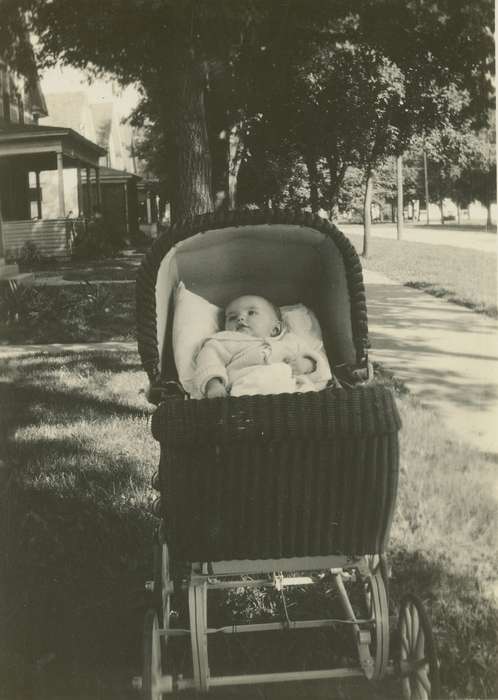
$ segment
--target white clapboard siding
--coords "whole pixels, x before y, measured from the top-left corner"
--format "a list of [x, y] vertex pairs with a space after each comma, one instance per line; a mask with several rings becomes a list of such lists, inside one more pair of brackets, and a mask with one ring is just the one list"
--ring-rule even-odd
[[6, 251], [14, 254], [20, 250], [26, 242], [33, 242], [42, 255], [51, 257], [64, 258], [68, 257], [67, 241], [66, 234], [66, 219], [51, 219], [44, 220], [2, 221], [2, 228], [4, 240], [4, 244]]

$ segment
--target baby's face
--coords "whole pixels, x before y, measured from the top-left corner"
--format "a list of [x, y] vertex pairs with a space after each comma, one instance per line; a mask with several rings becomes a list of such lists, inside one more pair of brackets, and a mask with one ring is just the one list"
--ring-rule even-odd
[[272, 304], [262, 297], [254, 296], [243, 296], [234, 300], [226, 307], [225, 314], [225, 330], [242, 332], [252, 336], [261, 337], [267, 337], [277, 335], [280, 330], [280, 323]]

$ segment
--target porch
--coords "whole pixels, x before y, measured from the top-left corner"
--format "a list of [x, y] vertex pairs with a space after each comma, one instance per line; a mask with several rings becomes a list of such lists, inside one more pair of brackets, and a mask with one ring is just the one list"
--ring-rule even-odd
[[[0, 129], [0, 258], [11, 257], [27, 242], [34, 242], [41, 254], [59, 257], [67, 257], [75, 228], [91, 217], [95, 207], [101, 204], [99, 157], [105, 154], [104, 149], [68, 128], [20, 124], [10, 124]], [[96, 182], [94, 187], [83, 187], [83, 180]]]

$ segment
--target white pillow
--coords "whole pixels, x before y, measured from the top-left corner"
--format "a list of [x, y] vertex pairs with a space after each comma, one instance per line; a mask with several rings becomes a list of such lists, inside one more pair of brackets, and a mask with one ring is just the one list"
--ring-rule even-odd
[[188, 290], [181, 281], [176, 288], [174, 302], [175, 306], [173, 324], [173, 353], [179, 379], [185, 391], [195, 398], [202, 398], [195, 389], [193, 379], [195, 372], [195, 359], [203, 341], [218, 331], [220, 324], [220, 308], [198, 295]]
[[[176, 287], [174, 302], [175, 306], [173, 324], [173, 348], [174, 358], [180, 382], [185, 390], [193, 398], [202, 398], [195, 386], [193, 380], [196, 368], [195, 361], [197, 355], [204, 340], [220, 330], [220, 323], [222, 316], [222, 309], [187, 289], [182, 281]], [[309, 348], [318, 352], [323, 350], [323, 341], [319, 323], [314, 313], [301, 303], [288, 306], [281, 307], [282, 318], [287, 328], [305, 341]]]
[[293, 305], [281, 307], [282, 318], [289, 331], [295, 334], [306, 342], [310, 349], [317, 351], [323, 350], [323, 340], [320, 325], [313, 311], [302, 304]]

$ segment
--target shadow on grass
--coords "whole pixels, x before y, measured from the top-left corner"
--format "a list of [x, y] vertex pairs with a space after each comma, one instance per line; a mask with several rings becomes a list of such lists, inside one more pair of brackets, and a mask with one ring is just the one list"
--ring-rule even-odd
[[143, 580], [151, 569], [151, 545], [152, 520], [145, 510], [113, 505], [109, 499], [89, 499], [79, 496], [60, 495], [48, 489], [40, 490], [25, 488], [18, 482], [11, 491], [8, 519], [3, 529], [4, 601], [1, 611], [3, 631], [0, 658], [3, 664], [1, 697], [52, 700], [56, 698], [124, 698], [132, 696], [126, 691], [131, 676], [139, 670], [142, 618], [144, 605]]
[[399, 550], [394, 552], [391, 558], [393, 573], [391, 592], [394, 603], [398, 603], [405, 593], [413, 592], [422, 599], [432, 621], [433, 631], [440, 662], [441, 682], [449, 697], [497, 698], [498, 694], [498, 669], [496, 662], [498, 655], [498, 609], [494, 601], [481, 590], [480, 581], [469, 572], [457, 573], [448, 558], [428, 553]]
[[[148, 412], [84, 394], [73, 389], [32, 386], [22, 372], [22, 361], [14, 378], [0, 383], [0, 444], [6, 464], [0, 479], [0, 569], [2, 573], [0, 604], [0, 698], [7, 700], [77, 700], [103, 698], [111, 700], [134, 697], [129, 689], [130, 676], [140, 672], [142, 619], [144, 606], [143, 581], [151, 575], [153, 519], [141, 500], [133, 501], [134, 487], [146, 493], [148, 476], [139, 457], [111, 453], [112, 443], [87, 446], [81, 435], [35, 432], [24, 440], [18, 429], [44, 427], [54, 420], [57, 427], [82, 417], [99, 424], [115, 416], [146, 418]], [[131, 368], [120, 359], [100, 356], [93, 365], [117, 372]], [[56, 371], [61, 365], [38, 357], [28, 370]], [[70, 369], [76, 371], [82, 357], [72, 361]]]
[[118, 351], [96, 351], [90, 350], [86, 352], [82, 350], [54, 352], [49, 355], [45, 350], [21, 357], [9, 358], [5, 360], [6, 367], [14, 363], [26, 368], [30, 372], [41, 370], [45, 373], [63, 368], [67, 370], [76, 368], [83, 363], [91, 365], [96, 371], [107, 371], [117, 373], [124, 371], [143, 371], [143, 367], [139, 361], [136, 351], [131, 349], [119, 349], [118, 345]]
[[[51, 409], [55, 414], [63, 413], [60, 419], [60, 424], [70, 423], [86, 414], [94, 418], [98, 416], [105, 417], [117, 416], [140, 417], [146, 418], [149, 414], [148, 409], [129, 406], [108, 399], [93, 397], [76, 390], [65, 391], [49, 388], [38, 387], [31, 385], [19, 386], [5, 385], [0, 382], [0, 406], [3, 406], [2, 412], [10, 411], [11, 415], [15, 414], [17, 418], [16, 422], [9, 420], [5, 426], [9, 425], [12, 430], [28, 425], [38, 425], [46, 423], [47, 418]], [[39, 409], [40, 405], [44, 407], [48, 413], [43, 414]]]

